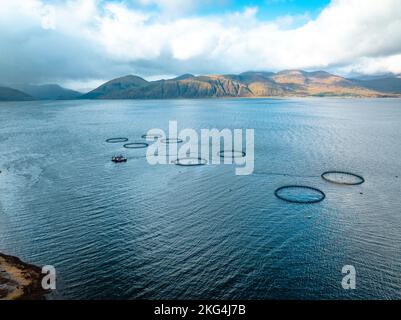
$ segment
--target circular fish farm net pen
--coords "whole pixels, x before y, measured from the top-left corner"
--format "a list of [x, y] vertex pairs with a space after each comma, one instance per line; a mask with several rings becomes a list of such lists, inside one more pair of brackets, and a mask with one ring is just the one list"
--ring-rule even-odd
[[161, 136], [163, 135], [155, 134], [144, 134], [140, 137], [143, 139], [150, 140], [157, 140], [163, 137]]
[[274, 193], [276, 197], [280, 199], [291, 203], [306, 204], [318, 203], [324, 200], [326, 196], [324, 192], [316, 188], [311, 187], [307, 186], [297, 185], [290, 185], [277, 188]]
[[365, 179], [361, 176], [353, 173], [340, 171], [325, 171], [321, 176], [323, 179], [331, 183], [346, 185], [359, 185], [365, 182]]
[[246, 156], [246, 153], [244, 151], [232, 150], [222, 150], [217, 154], [222, 158], [241, 158]]
[[119, 143], [126, 142], [130, 139], [123, 137], [119, 137], [117, 138], [112, 138], [106, 139], [106, 142], [109, 143]]
[[148, 143], [142, 142], [131, 142], [133, 143], [128, 143], [123, 145], [124, 148], [131, 149], [135, 149], [146, 148], [150, 145]]
[[188, 157], [186, 158], [178, 158], [177, 160], [173, 161], [174, 164], [180, 166], [200, 166], [205, 165], [207, 164], [207, 160], [200, 157]]
[[183, 141], [182, 139], [176, 138], [164, 138], [166, 139], [161, 139], [161, 142], [165, 144], [180, 143], [184, 142]]

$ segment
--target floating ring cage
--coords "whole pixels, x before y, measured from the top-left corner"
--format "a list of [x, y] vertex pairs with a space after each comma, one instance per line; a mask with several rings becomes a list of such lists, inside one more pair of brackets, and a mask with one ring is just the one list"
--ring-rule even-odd
[[244, 151], [232, 150], [222, 150], [217, 154], [222, 158], [241, 158], [246, 156], [246, 153]]
[[117, 138], [112, 138], [106, 139], [106, 142], [109, 143], [119, 143], [126, 142], [130, 139], [123, 137], [119, 137]]
[[124, 148], [131, 149], [137, 149], [146, 148], [150, 145], [148, 143], [144, 142], [131, 142], [133, 143], [128, 143], [123, 145]]
[[300, 185], [290, 185], [277, 188], [274, 193], [276, 197], [282, 200], [292, 203], [307, 204], [316, 203], [320, 202], [324, 200], [326, 196], [324, 192], [316, 188]]
[[161, 136], [163, 135], [155, 134], [144, 134], [140, 137], [143, 139], [150, 140], [157, 140], [163, 137]]
[[188, 157], [184, 158], [179, 158], [176, 160], [172, 162], [175, 164], [181, 166], [200, 166], [205, 165], [207, 164], [207, 160], [203, 158], [199, 157]]
[[180, 143], [184, 142], [183, 141], [182, 139], [176, 138], [163, 138], [165, 139], [161, 139], [161, 142], [165, 144]]
[[359, 185], [365, 182], [365, 179], [361, 176], [353, 173], [341, 171], [325, 171], [321, 176], [323, 179], [329, 182], [337, 184], [348, 185]]

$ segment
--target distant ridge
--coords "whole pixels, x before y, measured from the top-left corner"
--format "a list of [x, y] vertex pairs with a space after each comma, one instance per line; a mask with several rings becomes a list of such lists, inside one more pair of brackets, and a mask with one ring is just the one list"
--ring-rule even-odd
[[0, 87], [0, 101], [25, 101], [36, 100], [31, 96], [21, 91], [12, 88], [6, 87]]
[[64, 100], [75, 99], [81, 96], [82, 93], [72, 90], [64, 88], [56, 84], [48, 84], [44, 85], [18, 85], [12, 86], [17, 89], [24, 92], [37, 99], [42, 100]]
[[146, 80], [138, 76], [130, 75], [114, 79], [107, 82], [95, 89], [86, 94], [83, 95], [79, 98], [88, 99], [95, 99], [99, 98], [108, 99], [106, 98], [112, 99], [119, 95], [120, 92], [145, 86], [149, 84]]
[[194, 78], [195, 76], [191, 74], [184, 74], [182, 75], [177, 77], [172, 80], [182, 80]]
[[302, 70], [284, 70], [276, 73], [270, 72], [249, 71], [240, 74], [197, 76], [188, 73], [173, 79], [153, 81], [149, 82], [137, 76], [126, 76], [109, 81], [92, 91], [82, 96], [81, 98], [92, 99], [156, 99], [189, 98], [238, 97], [294, 97], [317, 96], [364, 97], [376, 97], [401, 96], [401, 87], [396, 86], [396, 90], [386, 90], [386, 83], [382, 86], [368, 81], [347, 79], [324, 71], [307, 72]]
[[385, 93], [391, 93], [396, 94], [401, 92], [401, 77], [386, 77], [384, 78], [379, 78], [367, 80], [354, 80], [354, 82], [369, 89]]

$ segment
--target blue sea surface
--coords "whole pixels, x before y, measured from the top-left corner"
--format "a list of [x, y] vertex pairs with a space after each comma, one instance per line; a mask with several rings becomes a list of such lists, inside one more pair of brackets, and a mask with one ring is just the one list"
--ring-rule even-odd
[[[95, 101], [0, 102], [0, 252], [17, 256], [30, 263], [55, 266], [57, 273], [57, 290], [48, 298], [57, 299], [353, 299], [401, 299], [401, 99], [359, 99], [305, 98], [301, 99], [242, 99]], [[106, 138], [125, 137], [137, 142], [151, 128], [168, 129], [169, 120], [177, 120], [179, 129], [255, 129], [255, 169], [252, 175], [236, 176], [234, 165], [210, 165], [187, 167], [172, 165], [149, 165], [144, 156], [147, 149], [124, 149], [122, 144], [105, 143]], [[289, 203], [275, 197], [274, 190], [285, 185], [306, 185], [322, 190], [327, 197], [321, 202], [312, 204]], [[324, 180], [319, 176], [326, 170], [350, 171], [363, 176], [366, 182], [356, 186], [337, 185]], [[343, 265], [353, 265], [356, 270], [356, 290], [344, 290], [341, 286]], [[121, 153], [128, 157], [128, 163], [115, 164], [110, 161], [112, 156]]]

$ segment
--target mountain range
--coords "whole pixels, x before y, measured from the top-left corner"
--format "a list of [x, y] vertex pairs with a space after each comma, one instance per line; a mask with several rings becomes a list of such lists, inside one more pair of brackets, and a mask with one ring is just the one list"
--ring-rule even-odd
[[49, 84], [45, 85], [16, 85], [12, 87], [26, 93], [31, 96], [38, 100], [67, 100], [79, 98], [82, 94], [82, 93], [72, 90], [64, 88], [56, 84]]
[[82, 93], [72, 90], [64, 88], [56, 84], [42, 85], [25, 85], [17, 84], [12, 86], [12, 88], [8, 87], [0, 86], [0, 101], [20, 101], [43, 100], [65, 100], [76, 99], [82, 96]]
[[34, 86], [19, 86], [14, 89], [8, 88], [8, 94], [5, 87], [0, 88], [0, 100], [10, 100], [50, 99], [54, 100], [67, 99], [158, 99], [191, 98], [240, 97], [296, 97], [319, 96], [356, 97], [401, 97], [401, 77], [396, 75], [390, 75], [380, 78], [374, 77], [366, 79], [359, 78], [355, 79], [349, 79], [323, 71], [308, 72], [300, 70], [286, 70], [275, 73], [271, 72], [246, 72], [239, 74], [196, 76], [188, 73], [172, 79], [152, 81], [148, 81], [138, 76], [130, 75], [114, 79], [85, 94], [81, 94], [75, 91], [66, 89], [56, 85]]
[[15, 89], [6, 87], [0, 87], [0, 101], [26, 101], [33, 100], [35, 99], [31, 96], [25, 93]]

